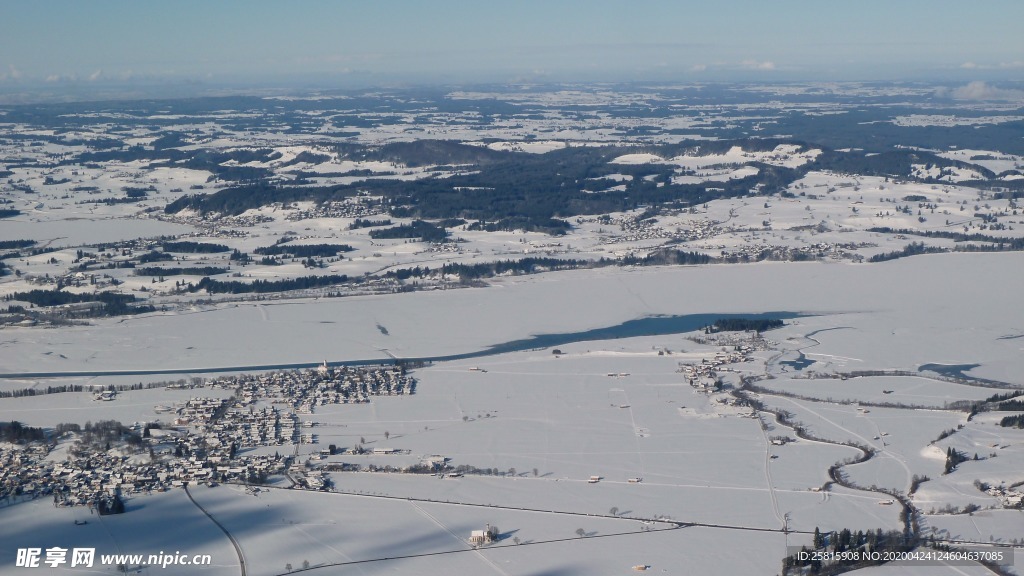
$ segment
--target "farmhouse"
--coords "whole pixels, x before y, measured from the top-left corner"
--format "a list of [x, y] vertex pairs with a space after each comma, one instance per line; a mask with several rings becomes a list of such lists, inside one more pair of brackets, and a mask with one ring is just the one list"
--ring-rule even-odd
[[497, 540], [499, 533], [497, 527], [488, 524], [484, 530], [473, 530], [469, 539], [469, 543], [474, 546], [479, 546], [493, 542]]

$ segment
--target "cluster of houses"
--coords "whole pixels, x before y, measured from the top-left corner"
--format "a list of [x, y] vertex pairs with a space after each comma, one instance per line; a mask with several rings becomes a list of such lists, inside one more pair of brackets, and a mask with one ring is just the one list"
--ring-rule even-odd
[[753, 352], [771, 349], [776, 343], [763, 337], [758, 331], [745, 331], [743, 332], [723, 332], [714, 334], [694, 336], [690, 339], [701, 344], [716, 346], [721, 348], [710, 358], [702, 358], [699, 364], [680, 364], [679, 372], [683, 375], [689, 385], [699, 390], [706, 391], [716, 390], [720, 387], [718, 375], [723, 366], [751, 361]]
[[717, 224], [707, 219], [689, 223], [689, 227], [670, 230], [657, 225], [651, 219], [643, 218], [633, 215], [626, 215], [621, 218], [613, 219], [611, 223], [619, 225], [620, 229], [624, 234], [603, 237], [601, 243], [608, 244], [640, 241], [655, 239], [668, 239], [680, 241], [689, 241], [713, 238], [722, 231]]
[[384, 210], [378, 205], [366, 202], [365, 199], [370, 197], [358, 197], [354, 198], [348, 198], [342, 201], [335, 201], [325, 202], [308, 209], [299, 209], [293, 211], [284, 218], [289, 221], [299, 221], [307, 219], [324, 218], [363, 218], [383, 214]]
[[[55, 505], [98, 505], [114, 496], [165, 490], [188, 483], [225, 481], [262, 482], [270, 475], [288, 472], [292, 458], [279, 454], [238, 453], [244, 449], [265, 446], [289, 446], [318, 442], [315, 434], [304, 432], [297, 413], [328, 403], [366, 402], [371, 395], [413, 393], [415, 380], [398, 367], [343, 367], [331, 369], [325, 365], [313, 370], [217, 378], [212, 384], [236, 390], [234, 399], [193, 398], [172, 409], [164, 406], [163, 411], [173, 412], [173, 420], [160, 426], [134, 424], [130, 433], [139, 436], [133, 449], [122, 446], [104, 450], [76, 446], [63, 461], [48, 457], [55, 444], [0, 445], [0, 500], [21, 497], [33, 498], [52, 495]], [[287, 474], [298, 486], [322, 490], [327, 485], [322, 473], [297, 465]], [[379, 447], [373, 454], [398, 452]]]
[[215, 212], [210, 212], [201, 214], [185, 211], [174, 214], [167, 214], [161, 211], [149, 213], [151, 217], [158, 220], [193, 226], [201, 230], [201, 235], [224, 238], [239, 237], [247, 236], [246, 232], [235, 230], [230, 227], [247, 228], [274, 221], [273, 217], [263, 214], [248, 214], [228, 216]]
[[72, 456], [60, 462], [47, 457], [53, 445], [30, 445], [25, 447], [0, 449], [0, 500], [27, 498], [52, 497], [55, 506], [98, 506], [116, 496], [130, 496], [134, 494], [166, 491], [187, 483], [210, 482], [218, 480], [256, 481], [284, 470], [284, 459], [278, 455], [250, 456], [228, 460], [228, 448], [201, 451], [201, 437], [192, 437], [181, 445], [196, 448], [190, 457], [140, 458], [141, 454], [129, 455], [94, 450], [81, 456]]
[[997, 486], [987, 488], [986, 493], [998, 498], [1003, 506], [1007, 508], [1020, 508], [1024, 507], [1024, 491], [1013, 487]]
[[452, 253], [459, 254], [463, 253], [463, 250], [459, 243], [455, 242], [442, 242], [440, 243], [431, 243], [428, 248], [423, 251], [430, 253]]
[[233, 444], [238, 448], [250, 448], [260, 446], [282, 446], [286, 444], [315, 443], [316, 437], [312, 434], [302, 434], [297, 414], [293, 412], [283, 412], [274, 407], [264, 407], [258, 410], [251, 408], [247, 409], [231, 408], [221, 418], [201, 424], [197, 429], [203, 434], [208, 445], [221, 446], [229, 446]]
[[50, 474], [40, 463], [44, 461], [49, 451], [49, 447], [35, 444], [21, 448], [10, 445], [0, 444], [0, 499], [5, 499], [24, 493], [33, 493], [48, 482]]
[[218, 378], [212, 382], [212, 386], [236, 390], [239, 405], [243, 407], [251, 406], [260, 401], [283, 404], [299, 413], [313, 413], [317, 406], [332, 404], [359, 403], [368, 402], [371, 396], [412, 394], [415, 390], [415, 380], [398, 367], [329, 367], [325, 364], [314, 370], [279, 372], [264, 374], [250, 374]]
[[866, 247], [866, 244], [841, 243], [818, 243], [807, 245], [787, 246], [751, 243], [742, 246], [735, 250], [721, 250], [720, 258], [726, 261], [744, 262], [748, 261], [769, 260], [787, 261], [814, 260], [824, 258], [829, 258], [835, 260], [851, 260], [858, 261], [862, 260], [863, 256], [851, 251], [859, 247]]

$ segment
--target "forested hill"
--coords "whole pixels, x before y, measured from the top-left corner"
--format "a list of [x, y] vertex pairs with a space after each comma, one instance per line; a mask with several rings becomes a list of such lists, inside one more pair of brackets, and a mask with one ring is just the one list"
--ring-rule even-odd
[[[899, 150], [881, 154], [833, 151], [805, 143], [762, 139], [749, 139], [635, 147], [570, 147], [541, 154], [490, 150], [486, 147], [439, 141], [398, 143], [377, 147], [346, 145], [339, 152], [347, 159], [390, 161], [405, 166], [421, 165], [436, 166], [439, 175], [411, 181], [384, 177], [344, 185], [324, 186], [289, 185], [263, 180], [224, 189], [214, 193], [184, 196], [166, 206], [165, 211], [173, 214], [189, 207], [203, 213], [231, 215], [274, 203], [338, 201], [364, 191], [383, 198], [385, 207], [392, 216], [433, 219], [460, 218], [498, 229], [532, 229], [556, 233], [565, 228], [551, 219], [623, 211], [651, 205], [686, 207], [725, 197], [779, 193], [809, 170], [831, 170], [837, 172], [914, 179], [914, 166], [971, 168], [988, 178], [992, 173], [979, 167], [943, 158], [927, 152]], [[670, 162], [623, 164], [612, 161], [626, 154], [652, 154], [662, 159], [725, 153], [738, 146], [745, 152], [769, 152], [783, 144], [800, 151], [823, 149], [815, 160], [792, 169], [751, 159], [741, 164], [757, 168], [756, 174], [738, 178], [691, 183], [673, 183], [673, 177], [681, 172], [679, 166]], [[606, 186], [602, 177], [615, 174], [629, 177], [620, 187]]]

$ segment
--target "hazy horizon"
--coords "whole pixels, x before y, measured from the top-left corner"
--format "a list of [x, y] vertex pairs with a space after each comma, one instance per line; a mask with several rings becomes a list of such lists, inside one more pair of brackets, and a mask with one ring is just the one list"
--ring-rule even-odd
[[1017, 23], [1024, 20], [1024, 3], [998, 0], [971, 7], [971, 18], [965, 18], [961, 5], [948, 0], [889, 3], [874, 0], [847, 5], [825, 4], [801, 0], [772, 3], [738, 0], [714, 7], [680, 2], [600, 0], [543, 3], [532, 0], [505, 4], [445, 0], [428, 4], [412, 2], [333, 3], [318, 2], [132, 3], [119, 1], [80, 3], [63, 0], [44, 4], [9, 3], [0, 34], [0, 92], [65, 93], [170, 88], [185, 95], [220, 89], [340, 89], [390, 85], [599, 82], [754, 82], [845, 81], [1014, 82], [1024, 80], [1024, 40]]

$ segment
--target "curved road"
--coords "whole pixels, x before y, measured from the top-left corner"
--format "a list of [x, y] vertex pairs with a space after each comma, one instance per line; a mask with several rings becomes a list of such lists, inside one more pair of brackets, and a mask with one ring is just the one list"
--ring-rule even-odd
[[186, 483], [184, 487], [185, 493], [195, 506], [213, 522], [229, 539], [236, 552], [238, 557], [241, 576], [246, 576], [246, 572], [245, 561], [240, 547], [238, 543], [235, 539], [222, 524], [218, 521], [204, 508], [194, 499], [190, 492]]

